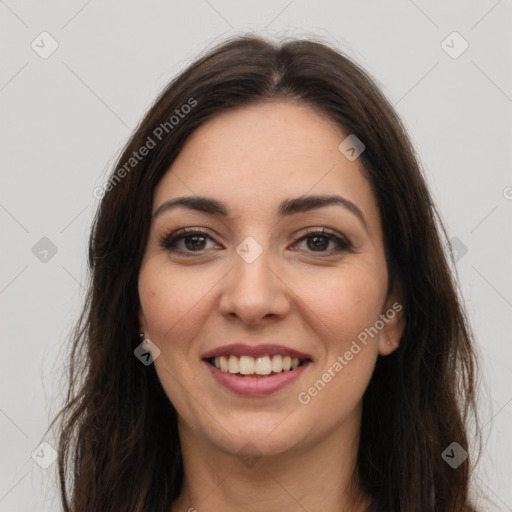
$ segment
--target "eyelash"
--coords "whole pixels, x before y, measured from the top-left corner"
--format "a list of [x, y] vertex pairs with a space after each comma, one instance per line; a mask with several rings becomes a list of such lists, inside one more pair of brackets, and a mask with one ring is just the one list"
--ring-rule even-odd
[[[159, 244], [165, 249], [172, 252], [178, 252], [183, 254], [190, 255], [203, 252], [205, 250], [194, 251], [184, 250], [176, 248], [176, 244], [180, 241], [195, 236], [201, 236], [213, 240], [211, 236], [204, 230], [192, 228], [184, 228], [168, 235], [162, 237]], [[341, 237], [323, 228], [319, 230], [315, 229], [309, 230], [302, 236], [294, 241], [294, 244], [315, 236], [326, 238], [336, 244], [336, 247], [330, 251], [311, 251], [309, 252], [331, 255], [335, 253], [346, 252], [353, 252], [353, 245], [348, 239]]]

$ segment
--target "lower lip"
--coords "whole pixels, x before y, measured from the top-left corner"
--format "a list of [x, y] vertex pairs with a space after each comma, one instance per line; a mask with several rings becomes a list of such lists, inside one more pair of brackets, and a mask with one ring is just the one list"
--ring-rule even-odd
[[247, 396], [265, 396], [277, 392], [293, 382], [306, 370], [310, 363], [309, 361], [292, 371], [286, 371], [270, 376], [241, 376], [237, 374], [232, 374], [228, 372], [224, 372], [207, 362], [205, 363], [216, 380], [227, 389], [237, 394]]

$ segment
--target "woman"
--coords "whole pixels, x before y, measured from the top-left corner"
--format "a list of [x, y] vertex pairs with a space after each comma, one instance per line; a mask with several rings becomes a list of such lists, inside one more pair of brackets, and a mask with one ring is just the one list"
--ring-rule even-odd
[[88, 300], [74, 337], [69, 395], [61, 416], [59, 463], [63, 504], [66, 511], [227, 511], [322, 510], [436, 512], [473, 510], [469, 496], [470, 469], [467, 422], [475, 407], [473, 340], [444, 251], [437, 225], [444, 232], [404, 129], [391, 106], [365, 72], [337, 51], [316, 41], [294, 40], [276, 45], [252, 35], [228, 40], [194, 62], [166, 88], [132, 136], [108, 182], [94, 192], [102, 199], [91, 234], [89, 260], [92, 278]]

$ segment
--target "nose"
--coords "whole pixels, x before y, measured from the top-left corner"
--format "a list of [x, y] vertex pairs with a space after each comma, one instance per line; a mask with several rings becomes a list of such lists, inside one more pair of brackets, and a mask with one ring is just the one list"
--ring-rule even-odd
[[232, 320], [237, 319], [241, 322], [248, 325], [256, 325], [274, 319], [283, 318], [288, 312], [290, 308], [290, 289], [280, 273], [276, 258], [272, 258], [268, 250], [264, 249], [262, 253], [253, 261], [249, 258], [244, 259], [243, 253], [235, 253], [233, 267], [226, 276], [219, 307], [222, 314]]

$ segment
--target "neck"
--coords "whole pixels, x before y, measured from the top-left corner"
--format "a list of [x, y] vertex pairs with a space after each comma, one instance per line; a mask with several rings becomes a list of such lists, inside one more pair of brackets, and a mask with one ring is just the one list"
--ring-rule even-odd
[[310, 512], [323, 511], [363, 512], [369, 504], [369, 499], [362, 494], [355, 477], [356, 460], [359, 438], [360, 417], [356, 424], [347, 424], [309, 445], [304, 442], [287, 452], [276, 455], [243, 459], [221, 450], [209, 442], [194, 435], [184, 426], [180, 426], [180, 435], [185, 476], [182, 493], [173, 505], [172, 512], [207, 512], [256, 511], [281, 512], [285, 510], [306, 510]]

